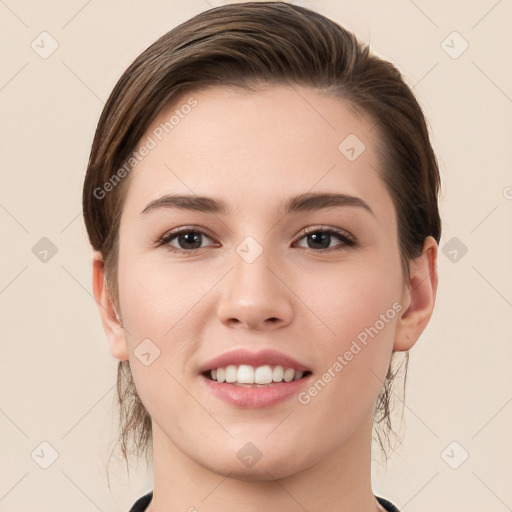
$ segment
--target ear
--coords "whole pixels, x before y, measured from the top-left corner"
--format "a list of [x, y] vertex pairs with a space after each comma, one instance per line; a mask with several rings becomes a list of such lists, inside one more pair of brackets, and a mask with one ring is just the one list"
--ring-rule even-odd
[[403, 312], [397, 323], [394, 346], [394, 351], [407, 351], [415, 344], [426, 327], [432, 315], [435, 302], [438, 281], [437, 264], [438, 245], [433, 237], [429, 236], [425, 240], [421, 255], [410, 262], [410, 274], [404, 285], [404, 289], [401, 302], [403, 306]]
[[125, 332], [121, 320], [116, 312], [109, 295], [104, 275], [104, 262], [100, 251], [95, 251], [93, 257], [93, 289], [94, 295], [100, 314], [104, 330], [108, 338], [112, 355], [121, 361], [128, 360], [128, 349], [125, 337]]

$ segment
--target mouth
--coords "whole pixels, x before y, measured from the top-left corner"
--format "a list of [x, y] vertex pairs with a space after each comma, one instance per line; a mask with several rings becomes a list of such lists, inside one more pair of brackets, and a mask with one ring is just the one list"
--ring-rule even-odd
[[232, 406], [239, 408], [270, 408], [291, 399], [312, 383], [313, 373], [309, 367], [292, 356], [268, 347], [257, 352], [250, 351], [245, 348], [241, 347], [219, 355], [201, 365], [197, 370], [201, 385], [207, 393]]
[[201, 375], [210, 381], [242, 387], [271, 387], [305, 379], [312, 375], [312, 372], [308, 370], [304, 371], [296, 370], [292, 368], [285, 368], [279, 365], [273, 366], [267, 365], [262, 367], [254, 368], [248, 365], [230, 365], [223, 368], [218, 368], [202, 372]]
[[268, 365], [254, 369], [248, 365], [231, 365], [225, 368], [217, 368], [199, 373], [201, 383], [207, 391], [217, 398], [232, 406], [243, 409], [251, 409], [270, 408], [298, 396], [298, 394], [311, 384], [313, 372], [309, 370], [296, 370], [292, 368], [272, 367]]

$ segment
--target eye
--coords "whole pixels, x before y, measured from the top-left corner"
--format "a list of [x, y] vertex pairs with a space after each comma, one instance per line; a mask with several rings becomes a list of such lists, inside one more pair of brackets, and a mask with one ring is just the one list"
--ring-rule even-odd
[[[336, 250], [341, 250], [348, 246], [354, 246], [358, 244], [348, 233], [340, 229], [332, 228], [311, 227], [306, 229], [305, 233], [299, 240], [306, 238], [311, 246], [307, 247], [299, 245], [309, 251], [318, 252], [330, 252]], [[184, 227], [169, 232], [165, 234], [156, 241], [155, 246], [166, 246], [170, 251], [180, 253], [193, 252], [204, 247], [203, 242], [204, 238], [211, 239], [211, 237], [203, 230], [199, 228]], [[342, 242], [333, 247], [331, 245], [333, 237], [336, 238]]]
[[[156, 243], [157, 246], [166, 245], [168, 249], [174, 252], [191, 252], [203, 247], [201, 238], [203, 237], [210, 238], [206, 232], [198, 228], [190, 228], [184, 227], [164, 234]], [[179, 246], [171, 245], [174, 240]]]
[[[315, 251], [328, 252], [332, 250], [338, 250], [342, 249], [346, 246], [352, 246], [356, 245], [356, 241], [346, 232], [336, 228], [325, 228], [313, 227], [307, 229], [306, 233], [299, 240], [306, 238], [308, 243], [309, 241], [312, 247], [305, 247], [306, 249]], [[334, 247], [329, 247], [333, 237], [343, 242]]]

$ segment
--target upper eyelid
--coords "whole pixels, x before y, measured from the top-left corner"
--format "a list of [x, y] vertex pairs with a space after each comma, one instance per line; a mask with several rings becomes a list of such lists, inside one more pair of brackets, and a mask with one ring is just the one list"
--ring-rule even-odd
[[355, 238], [350, 232], [343, 228], [338, 228], [333, 226], [321, 225], [314, 225], [303, 228], [302, 232], [301, 237], [313, 232], [318, 231], [333, 231], [334, 233], [343, 234], [350, 238], [355, 239]]

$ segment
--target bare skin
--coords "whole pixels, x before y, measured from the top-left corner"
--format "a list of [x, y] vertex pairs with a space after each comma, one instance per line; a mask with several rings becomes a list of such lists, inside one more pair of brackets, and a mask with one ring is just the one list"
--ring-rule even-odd
[[[313, 511], [375, 512], [384, 510], [376, 501], [371, 484], [371, 434], [375, 401], [386, 375], [392, 351], [407, 351], [415, 344], [432, 316], [437, 288], [437, 245], [433, 237], [426, 238], [422, 255], [411, 262], [411, 276], [402, 276], [394, 204], [380, 177], [375, 136], [370, 119], [356, 115], [344, 100], [322, 95], [311, 89], [280, 86], [245, 94], [218, 87], [193, 93], [198, 105], [131, 171], [128, 193], [121, 218], [120, 239], [118, 316], [107, 294], [100, 254], [96, 253], [93, 262], [93, 288], [113, 357], [129, 361], [138, 392], [153, 421], [154, 483], [150, 512], [195, 509], [208, 512]], [[366, 327], [384, 324], [320, 392], [305, 405], [295, 397], [268, 408], [244, 409], [221, 401], [204, 386], [197, 368], [212, 358], [233, 348], [275, 349], [303, 362], [318, 379], [347, 351]], [[361, 198], [371, 210], [358, 206], [342, 206], [282, 214], [279, 206], [292, 195], [321, 192], [347, 194]], [[140, 214], [152, 200], [171, 193], [223, 199], [233, 210], [225, 215], [160, 207]], [[192, 249], [177, 237], [158, 247], [154, 242], [168, 232], [180, 227], [200, 229], [198, 248]], [[324, 248], [304, 233], [306, 227], [341, 229], [357, 243], [352, 246], [335, 235], [327, 236]], [[133, 352], [143, 339], [150, 339], [161, 352], [150, 366], [143, 365]], [[352, 133], [365, 144], [365, 150], [352, 162], [339, 150], [338, 145]], [[263, 251], [250, 265], [237, 252], [238, 245], [251, 235]], [[250, 441], [263, 454], [256, 464], [247, 468], [236, 455]], [[160, 113], [146, 134], [150, 134], [191, 96], [185, 95]], [[377, 323], [383, 313], [388, 321]]]

